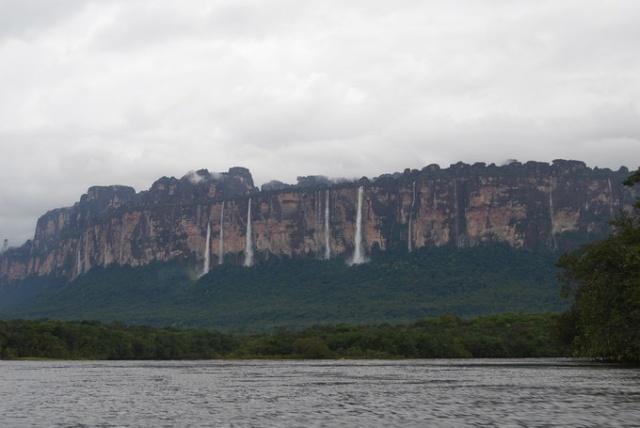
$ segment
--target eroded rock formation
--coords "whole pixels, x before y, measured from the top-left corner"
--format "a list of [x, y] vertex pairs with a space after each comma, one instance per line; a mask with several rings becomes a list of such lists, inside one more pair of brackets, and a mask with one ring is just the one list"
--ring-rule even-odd
[[180, 179], [163, 177], [155, 182], [149, 190], [137, 193], [132, 188], [123, 186], [93, 187], [74, 206], [50, 211], [38, 220], [34, 238], [18, 248], [12, 248], [0, 255], [0, 280], [5, 282], [33, 275], [57, 275], [73, 279], [97, 266], [122, 265], [139, 266], [155, 261], [181, 260], [201, 272], [205, 263], [207, 229], [210, 224], [209, 255], [231, 263], [241, 263], [245, 260], [248, 202], [252, 203], [252, 245], [256, 262], [275, 256], [300, 257], [351, 257], [354, 250], [358, 188], [363, 186], [362, 223], [363, 247], [365, 254], [392, 249], [408, 251], [427, 246], [451, 246], [462, 247], [503, 242], [518, 248], [563, 250], [608, 234], [610, 220], [623, 210], [630, 210], [636, 195], [622, 184], [629, 170], [590, 169], [583, 162], [558, 160], [551, 164], [532, 162], [502, 166], [459, 163], [443, 170], [436, 165], [349, 183], [334, 184], [318, 177], [303, 178], [298, 185], [275, 185], [258, 192], [248, 169], [235, 167], [223, 174], [213, 174], [205, 170], [193, 172]]

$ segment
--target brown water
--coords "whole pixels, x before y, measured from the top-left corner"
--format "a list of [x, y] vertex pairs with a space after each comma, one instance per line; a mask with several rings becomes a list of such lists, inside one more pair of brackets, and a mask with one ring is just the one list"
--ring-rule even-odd
[[125, 427], [220, 426], [307, 427], [311, 426], [426, 427], [500, 426], [504, 427], [593, 426], [640, 426], [640, 370], [561, 360], [427, 360], [405, 361], [288, 361], [112, 362], [0, 362], [0, 427]]

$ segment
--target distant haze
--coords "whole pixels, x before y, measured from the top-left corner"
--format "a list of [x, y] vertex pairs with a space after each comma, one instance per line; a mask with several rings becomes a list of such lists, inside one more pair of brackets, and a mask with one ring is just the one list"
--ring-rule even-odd
[[129, 0], [0, 0], [0, 240], [6, 236], [15, 245], [32, 236], [36, 218], [50, 208], [72, 204], [91, 185], [128, 184], [141, 191], [162, 175], [180, 176], [199, 167], [221, 172], [236, 164], [250, 168], [258, 184], [272, 179], [293, 182], [298, 175], [321, 174], [338, 177], [370, 176], [437, 163], [446, 166], [457, 161], [502, 163], [508, 159], [549, 161], [556, 158], [581, 159], [591, 166], [636, 168], [640, 162], [640, 0], [560, 0], [362, 1]]

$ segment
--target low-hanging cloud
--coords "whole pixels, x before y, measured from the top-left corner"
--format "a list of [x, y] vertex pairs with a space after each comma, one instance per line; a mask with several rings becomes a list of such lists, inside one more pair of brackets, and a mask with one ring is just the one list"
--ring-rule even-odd
[[226, 171], [232, 164], [250, 167], [258, 184], [274, 179], [294, 183], [297, 176], [362, 177], [438, 163], [446, 165], [460, 161], [500, 162], [509, 159], [550, 161], [555, 158], [578, 158], [602, 167], [637, 166], [640, 153], [640, 58], [638, 54], [640, 1], [557, 0], [525, 1], [468, 0], [456, 2], [395, 1], [321, 1], [190, 0], [102, 0], [98, 1], [0, 0], [0, 149], [0, 236], [16, 244], [32, 235], [37, 216], [54, 207], [72, 204], [87, 187], [96, 184], [128, 184], [142, 190], [163, 174], [181, 177], [190, 170]]

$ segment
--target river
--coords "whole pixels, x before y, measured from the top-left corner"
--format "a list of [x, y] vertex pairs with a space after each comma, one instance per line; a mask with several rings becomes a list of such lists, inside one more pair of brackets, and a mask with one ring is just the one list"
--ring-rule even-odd
[[0, 361], [0, 427], [142, 427], [203, 426], [302, 427], [319, 426], [342, 427], [440, 427], [489, 426], [517, 427], [580, 426], [640, 426], [640, 369], [591, 364], [583, 361], [548, 359], [519, 360], [287, 361], [109, 361], [89, 362], [67, 361]]

